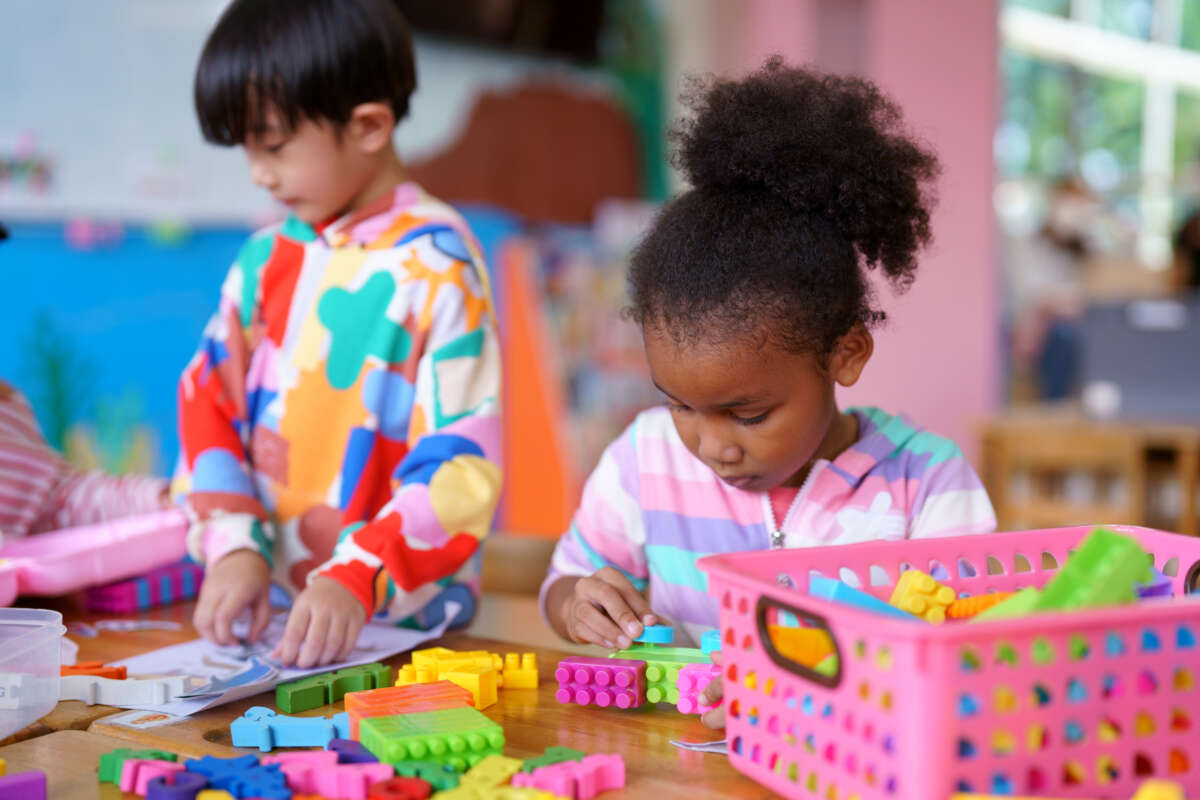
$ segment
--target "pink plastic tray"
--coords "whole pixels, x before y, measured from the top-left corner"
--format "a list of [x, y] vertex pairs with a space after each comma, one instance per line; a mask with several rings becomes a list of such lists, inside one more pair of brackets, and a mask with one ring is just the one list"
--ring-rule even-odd
[[142, 574], [165, 564], [181, 559], [185, 554], [186, 518], [180, 510], [167, 510], [144, 515], [133, 516], [101, 524], [71, 528], [14, 539], [6, 539], [0, 547], [0, 607], [10, 605], [18, 595], [57, 595]]
[[[902, 568], [947, 569], [946, 583], [962, 595], [1043, 585], [1091, 528], [1081, 527], [943, 539], [866, 543], [849, 546], [711, 556], [699, 562], [719, 603], [730, 758], [735, 767], [776, 792], [791, 798], [942, 800], [956, 791], [1072, 797], [1129, 797], [1143, 780], [1157, 776], [1182, 784], [1190, 797], [1200, 792], [1200, 596], [1181, 598], [1200, 581], [1200, 539], [1140, 528], [1110, 526], [1139, 540], [1161, 570], [1173, 575], [1175, 598], [1083, 612], [1042, 614], [1009, 621], [932, 625], [889, 618], [806, 595], [811, 571], [856, 585], [886, 601]], [[837, 676], [819, 676], [776, 653], [764, 631], [768, 613], [773, 606], [830, 629], [841, 667]]]

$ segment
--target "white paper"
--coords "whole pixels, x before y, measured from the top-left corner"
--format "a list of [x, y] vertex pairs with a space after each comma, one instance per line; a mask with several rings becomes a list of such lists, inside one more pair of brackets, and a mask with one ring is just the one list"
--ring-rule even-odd
[[179, 716], [186, 716], [272, 689], [276, 684], [294, 681], [307, 676], [381, 660], [443, 635], [450, 621], [457, 617], [460, 605], [447, 602], [443, 624], [429, 631], [405, 629], [383, 624], [369, 624], [364, 627], [352, 652], [346, 661], [305, 670], [281, 667], [268, 658], [283, 634], [287, 617], [286, 612], [275, 615], [258, 643], [246, 646], [222, 647], [201, 638], [142, 654], [114, 663], [126, 666], [130, 678], [160, 675], [181, 675], [193, 678], [196, 684], [206, 683], [214, 679], [229, 680], [253, 665], [260, 668], [264, 664], [272, 667], [251, 682], [226, 688], [213, 695], [182, 699], [159, 705], [130, 705], [125, 707]]
[[672, 740], [669, 743], [682, 749], [701, 752], [727, 754], [727, 740], [720, 740], [709, 742], [687, 742]]

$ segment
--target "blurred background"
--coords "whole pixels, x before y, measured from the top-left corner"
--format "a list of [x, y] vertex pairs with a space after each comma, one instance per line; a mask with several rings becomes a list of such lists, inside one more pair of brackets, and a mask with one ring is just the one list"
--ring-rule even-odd
[[[548, 538], [564, 530], [584, 479], [604, 446], [640, 409], [659, 401], [646, 378], [639, 334], [622, 316], [625, 257], [659, 205], [681, 187], [666, 163], [665, 133], [685, 74], [741, 74], [778, 52], [790, 61], [870, 77], [902, 104], [910, 127], [938, 150], [944, 165], [931, 249], [924, 256], [915, 287], [902, 297], [880, 294], [889, 317], [863, 381], [840, 401], [881, 405], [958, 441], [983, 474], [1005, 528], [1130, 521], [1195, 533], [1200, 453], [1200, 305], [1191, 292], [1200, 277], [1200, 0], [403, 0], [416, 33], [419, 87], [396, 141], [417, 180], [464, 211], [489, 252], [506, 361], [506, 492], [498, 528]], [[0, 218], [12, 235], [0, 247], [0, 376], [29, 394], [49, 439], [79, 465], [166, 473], [176, 457], [175, 382], [216, 302], [219, 283], [245, 235], [281, 213], [248, 179], [241, 154], [202, 143], [191, 105], [191, 78], [200, 47], [225, 0], [5, 0], [0, 47]]]

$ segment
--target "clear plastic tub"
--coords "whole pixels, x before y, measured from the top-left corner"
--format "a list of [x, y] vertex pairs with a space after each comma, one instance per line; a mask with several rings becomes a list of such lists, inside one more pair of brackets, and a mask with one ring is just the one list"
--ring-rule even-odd
[[60, 613], [48, 610], [17, 608], [0, 608], [0, 740], [36, 721], [51, 711], [58, 701], [62, 637], [65, 631]]

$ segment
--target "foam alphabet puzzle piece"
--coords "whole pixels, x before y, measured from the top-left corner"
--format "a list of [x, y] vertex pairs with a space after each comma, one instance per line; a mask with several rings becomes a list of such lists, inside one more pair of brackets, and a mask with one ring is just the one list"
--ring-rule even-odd
[[264, 753], [278, 747], [325, 747], [333, 738], [350, 738], [349, 716], [344, 711], [331, 717], [294, 717], [278, 715], [273, 709], [257, 706], [247, 710], [242, 717], [234, 721], [230, 727], [233, 745], [239, 747], [256, 747]]
[[[197, 800], [209, 783], [202, 774], [185, 771], [166, 774], [156, 777], [149, 781], [146, 788], [146, 800]], [[233, 797], [227, 793], [223, 793], [228, 799]]]
[[337, 753], [332, 751], [301, 751], [263, 757], [263, 765], [277, 764], [284, 775], [289, 788], [296, 792], [354, 800], [366, 800], [369, 787], [392, 777], [395, 771], [390, 765], [375, 763], [338, 764]]
[[530, 773], [541, 767], [561, 763], [573, 761], [581, 761], [587, 756], [584, 752], [561, 746], [551, 746], [546, 749], [542, 756], [525, 760], [519, 771], [523, 773]]
[[394, 765], [397, 775], [405, 777], [415, 777], [428, 783], [437, 791], [447, 790], [458, 786], [460, 779], [458, 772], [451, 765], [419, 760], [398, 763]]
[[100, 756], [98, 768], [98, 780], [116, 785], [120, 784], [124, 762], [131, 758], [147, 760], [155, 760], [176, 762], [179, 757], [175, 754], [164, 751], [151, 749], [141, 750], [134, 750], [130, 748], [117, 748]]
[[336, 752], [338, 763], [373, 763], [379, 760], [357, 740], [337, 738], [330, 741], [326, 746], [327, 750]]
[[145, 760], [133, 758], [124, 760], [119, 786], [123, 792], [132, 792], [142, 796], [147, 795], [147, 785], [152, 779], [185, 770], [184, 765], [175, 762], [162, 760]]
[[77, 700], [90, 705], [138, 706], [166, 704], [188, 691], [189, 678], [182, 676], [142, 679], [115, 679], [84, 675], [71, 675], [60, 677], [59, 700]]
[[460, 779], [460, 784], [469, 784], [477, 787], [492, 788], [503, 786], [509, 784], [513, 775], [520, 771], [524, 761], [500, 755], [489, 755], [468, 770]]
[[287, 785], [285, 776], [278, 765], [252, 767], [248, 770], [230, 775], [224, 788], [237, 798], [254, 798], [264, 800], [291, 800], [293, 793]]
[[242, 756], [231, 758], [220, 758], [210, 755], [206, 755], [199, 759], [190, 759], [184, 763], [188, 771], [205, 776], [214, 789], [224, 789], [226, 782], [234, 775], [258, 767], [260, 763], [257, 755], [247, 754]]
[[537, 788], [577, 800], [589, 800], [601, 792], [625, 787], [625, 766], [622, 758], [615, 754], [594, 754], [578, 762], [566, 762], [538, 768], [531, 773], [520, 773], [513, 778], [513, 786]]
[[341, 701], [346, 693], [369, 690], [389, 686], [392, 681], [392, 667], [379, 663], [372, 663], [308, 677], [276, 687], [276, 704], [283, 712], [294, 713]]
[[368, 800], [425, 800], [430, 797], [433, 787], [426, 781], [413, 777], [397, 776], [369, 787]]
[[29, 771], [0, 776], [0, 798], [7, 800], [47, 800], [47, 781], [45, 773], [40, 771]]

